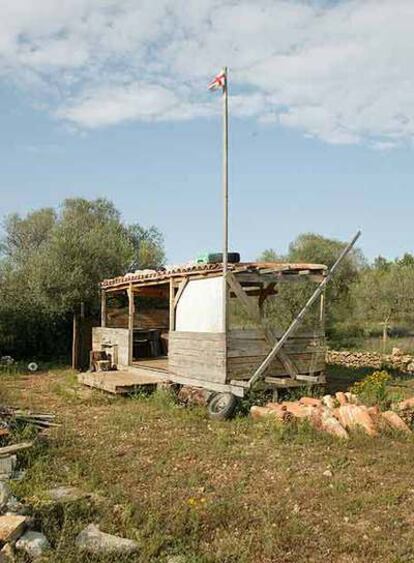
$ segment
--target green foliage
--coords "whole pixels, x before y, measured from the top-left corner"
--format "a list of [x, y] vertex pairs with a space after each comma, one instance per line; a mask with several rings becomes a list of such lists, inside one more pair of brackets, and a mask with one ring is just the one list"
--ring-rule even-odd
[[411, 326], [414, 321], [413, 305], [414, 297], [414, 264], [411, 264], [407, 255], [400, 260], [378, 266], [378, 261], [373, 266], [366, 269], [362, 272], [359, 279], [350, 290], [355, 309], [355, 319], [370, 332], [380, 329], [384, 335], [384, 345], [389, 330], [393, 325], [404, 326]]
[[[367, 336], [382, 334], [382, 348], [384, 352], [391, 347], [387, 344], [387, 335], [409, 335], [414, 322], [414, 256], [407, 252], [400, 258], [392, 260], [379, 256], [369, 265], [359, 249], [354, 249], [344, 260], [327, 289], [326, 296], [326, 332], [332, 347], [360, 347]], [[306, 233], [298, 236], [290, 245], [287, 254], [281, 257], [272, 249], [265, 250], [260, 260], [320, 263], [331, 267], [347, 243], [310, 233]], [[280, 319], [280, 327], [286, 326], [299, 310], [309, 296], [313, 286], [285, 284], [280, 286], [278, 296], [267, 301], [264, 308], [264, 312]], [[306, 322], [311, 328], [312, 322], [308, 316]]]
[[[348, 320], [352, 315], [353, 308], [350, 293], [351, 286], [358, 280], [360, 273], [366, 265], [365, 258], [359, 249], [355, 249], [344, 259], [333, 280], [327, 287], [326, 329], [329, 336], [334, 337], [347, 328]], [[298, 236], [289, 246], [287, 256], [278, 256], [274, 250], [266, 250], [259, 259], [293, 262], [318, 263], [331, 267], [345, 247], [347, 243], [313, 233], [305, 233]], [[315, 284], [307, 282], [300, 284], [280, 284], [277, 298], [268, 301], [266, 307], [273, 310], [272, 316], [277, 314], [280, 318], [280, 327], [286, 327], [300, 310], [315, 288]], [[313, 310], [313, 316], [308, 316], [305, 321], [309, 328], [315, 327], [315, 319], [317, 315], [317, 306]]]
[[57, 211], [49, 208], [38, 210], [21, 217], [15, 214], [5, 218], [4, 233], [0, 248], [0, 349], [2, 353], [14, 353], [20, 357], [36, 354], [52, 354], [56, 356], [69, 350], [71, 316], [74, 310], [83, 302], [87, 311], [93, 314], [98, 308], [98, 283], [104, 279], [124, 274], [132, 265], [136, 268], [147, 267], [160, 267], [165, 259], [162, 234], [154, 227], [146, 229], [137, 224], [130, 226], [124, 224], [119, 212], [111, 202], [101, 198], [90, 201], [79, 197], [65, 200]]
[[[354, 249], [346, 257], [338, 269], [332, 281], [327, 288], [327, 302], [326, 327], [329, 334], [339, 327], [352, 313], [352, 302], [350, 298], [350, 288], [357, 280], [361, 271], [366, 264], [364, 256], [359, 249]], [[347, 243], [312, 233], [306, 233], [297, 237], [289, 247], [288, 259], [293, 262], [308, 262], [324, 264], [330, 268], [345, 247]]]
[[264, 262], [279, 262], [283, 261], [283, 256], [277, 253], [275, 249], [271, 248], [270, 248], [263, 251], [259, 258], [259, 261]]
[[389, 393], [387, 385], [392, 380], [387, 371], [376, 371], [357, 382], [351, 387], [351, 391], [359, 397], [363, 403], [370, 405], [378, 405], [381, 407], [386, 407], [390, 401]]

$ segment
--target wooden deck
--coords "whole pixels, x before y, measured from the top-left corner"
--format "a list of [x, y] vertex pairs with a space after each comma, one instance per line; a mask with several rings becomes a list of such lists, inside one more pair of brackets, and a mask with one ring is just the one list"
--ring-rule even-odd
[[82, 373], [78, 375], [78, 381], [88, 386], [96, 388], [115, 394], [127, 394], [136, 392], [144, 386], [153, 385], [166, 381], [167, 376], [158, 374], [155, 370], [150, 373], [146, 370], [141, 374], [141, 370], [137, 370], [133, 369], [125, 371], [92, 372]]

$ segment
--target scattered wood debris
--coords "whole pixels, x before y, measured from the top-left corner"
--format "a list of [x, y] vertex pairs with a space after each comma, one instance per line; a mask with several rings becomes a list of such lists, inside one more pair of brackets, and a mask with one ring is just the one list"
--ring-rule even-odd
[[23, 532], [26, 526], [27, 521], [27, 517], [22, 515], [11, 515], [8, 514], [0, 516], [0, 542], [6, 543], [8, 542], [12, 542], [19, 538]]
[[37, 413], [20, 409], [9, 407], [0, 406], [0, 421], [2, 428], [6, 428], [18, 425], [19, 424], [29, 424], [40, 429], [59, 426], [55, 421], [56, 416], [52, 413]]
[[55, 421], [55, 415], [51, 413], [37, 413], [10, 407], [0, 406], [0, 447], [0, 561], [15, 561], [14, 550], [22, 551], [32, 561], [40, 556], [51, 547], [45, 536], [39, 532], [29, 528], [33, 525], [32, 519], [27, 517], [27, 506], [12, 495], [7, 480], [23, 478], [24, 471], [17, 471], [17, 455], [35, 446], [33, 441], [24, 441], [17, 443], [11, 443], [14, 430], [29, 425], [35, 428], [39, 433], [52, 426], [59, 426]]
[[306, 419], [318, 430], [326, 432], [342, 439], [348, 439], [350, 431], [358, 429], [362, 430], [371, 437], [377, 436], [382, 429], [387, 427], [407, 433], [412, 433], [411, 428], [396, 411], [403, 413], [414, 408], [414, 397], [393, 405], [394, 410], [381, 412], [377, 404], [371, 407], [361, 404], [356, 395], [351, 393], [336, 392], [335, 396], [325, 395], [322, 399], [304, 396], [297, 401], [285, 401], [281, 403], [269, 403], [264, 407], [253, 405], [250, 410], [251, 417], [255, 419], [266, 417], [285, 423], [293, 419]]
[[0, 457], [3, 457], [8, 456], [17, 452], [31, 448], [33, 446], [33, 442], [20, 442], [22, 443], [12, 444], [4, 447], [0, 447]]

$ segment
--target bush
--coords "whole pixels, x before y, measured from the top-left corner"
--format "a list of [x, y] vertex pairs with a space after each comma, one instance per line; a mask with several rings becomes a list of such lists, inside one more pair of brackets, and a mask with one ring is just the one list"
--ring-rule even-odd
[[385, 371], [376, 371], [374, 372], [352, 386], [351, 391], [357, 395], [363, 403], [371, 405], [377, 404], [381, 407], [387, 407], [390, 401], [389, 393], [387, 385], [391, 379], [391, 376]]

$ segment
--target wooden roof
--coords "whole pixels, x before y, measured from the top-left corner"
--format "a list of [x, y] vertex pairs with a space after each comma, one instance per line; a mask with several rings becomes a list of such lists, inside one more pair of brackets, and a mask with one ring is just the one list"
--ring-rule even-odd
[[[100, 285], [102, 289], [122, 289], [128, 287], [131, 283], [135, 286], [140, 286], [151, 285], [168, 282], [170, 278], [182, 278], [186, 277], [199, 278], [217, 276], [223, 271], [223, 263], [217, 263], [208, 264], [202, 263], [189, 264], [191, 265], [175, 266], [170, 268], [157, 271], [139, 271], [114, 278], [102, 281]], [[228, 264], [228, 270], [235, 273], [244, 272], [249, 272], [261, 274], [276, 274], [283, 276], [310, 275], [310, 274], [321, 275], [327, 270], [326, 266], [321, 264], [299, 263], [253, 262], [246, 262], [244, 263]]]

